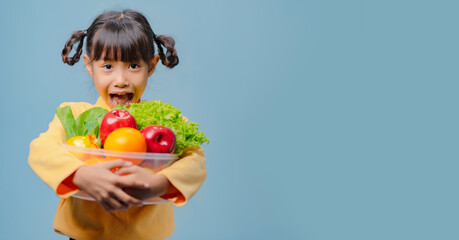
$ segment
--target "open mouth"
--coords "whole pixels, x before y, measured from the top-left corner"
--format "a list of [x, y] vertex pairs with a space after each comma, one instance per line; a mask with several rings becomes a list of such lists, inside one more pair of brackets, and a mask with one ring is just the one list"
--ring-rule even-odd
[[133, 93], [120, 93], [116, 94], [110, 94], [111, 99], [115, 107], [116, 105], [122, 104], [126, 105], [130, 103], [133, 97]]

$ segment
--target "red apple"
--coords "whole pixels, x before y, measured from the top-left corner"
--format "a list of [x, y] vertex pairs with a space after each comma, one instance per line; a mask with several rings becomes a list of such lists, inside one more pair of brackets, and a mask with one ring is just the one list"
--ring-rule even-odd
[[117, 109], [119, 110], [114, 110], [107, 113], [104, 117], [100, 125], [99, 133], [101, 140], [102, 144], [104, 144], [105, 140], [110, 133], [119, 128], [125, 127], [129, 127], [137, 129], [137, 125], [135, 120], [134, 117], [125, 110], [121, 109]]
[[145, 139], [147, 144], [147, 151], [155, 153], [172, 153], [175, 148], [175, 135], [173, 131], [167, 127], [154, 125], [150, 125], [142, 129], [141, 132]]

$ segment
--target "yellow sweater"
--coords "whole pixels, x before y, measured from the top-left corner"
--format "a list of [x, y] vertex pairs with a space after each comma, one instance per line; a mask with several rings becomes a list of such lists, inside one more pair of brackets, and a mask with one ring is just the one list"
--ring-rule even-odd
[[[202, 147], [185, 149], [179, 160], [157, 174], [164, 174], [180, 193], [172, 199], [170, 203], [147, 205], [140, 207], [131, 207], [125, 211], [106, 212], [97, 202], [69, 197], [77, 192], [76, 186], [65, 184], [64, 180], [77, 170], [84, 163], [60, 146], [65, 140], [65, 132], [59, 119], [55, 115], [47, 131], [31, 142], [29, 158], [29, 164], [35, 173], [61, 197], [55, 216], [53, 227], [56, 232], [78, 240], [93, 239], [108, 239], [112, 240], [119, 239], [126, 240], [130, 239], [141, 240], [165, 239], [174, 232], [174, 220], [173, 205], [182, 206], [196, 193], [206, 178], [205, 159]], [[94, 106], [88, 103], [64, 103], [60, 106], [70, 106], [75, 117], [91, 107], [99, 107], [110, 109], [100, 97]]]

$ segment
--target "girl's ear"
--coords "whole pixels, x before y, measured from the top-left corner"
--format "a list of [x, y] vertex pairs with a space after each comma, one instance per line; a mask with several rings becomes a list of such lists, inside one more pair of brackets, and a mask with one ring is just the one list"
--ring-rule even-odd
[[83, 57], [85, 64], [86, 68], [91, 78], [93, 78], [93, 71], [92, 64], [89, 62], [91, 62], [88, 55], [86, 54], [85, 53]]
[[158, 62], [160, 58], [160, 56], [159, 55], [155, 55], [150, 62], [149, 72], [148, 73], [148, 77], [150, 77], [153, 73]]

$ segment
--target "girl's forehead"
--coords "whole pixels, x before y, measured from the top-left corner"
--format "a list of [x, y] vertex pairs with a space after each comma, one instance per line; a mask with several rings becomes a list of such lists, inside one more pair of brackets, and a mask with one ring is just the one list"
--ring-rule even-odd
[[121, 48], [113, 46], [108, 46], [110, 47], [104, 46], [101, 51], [101, 53], [99, 59], [110, 60], [116, 60], [116, 58], [120, 58], [122, 55], [122, 53]]
[[120, 24], [110, 23], [105, 24], [92, 35], [88, 36], [87, 51], [90, 55], [91, 59], [96, 60], [100, 59], [116, 61], [131, 62], [137, 62], [141, 60], [148, 62], [154, 57], [154, 40], [152, 35], [147, 31], [141, 27], [129, 22], [124, 25], [120, 26]]
[[141, 54], [136, 51], [135, 53], [132, 53], [132, 49], [124, 49], [124, 51], [123, 52], [122, 46], [108, 46], [110, 47], [104, 46], [100, 51], [100, 53], [94, 53], [94, 51], [98, 51], [95, 48], [92, 54], [92, 55], [95, 61], [101, 60], [108, 61], [134, 62], [136, 62], [143, 61], [142, 56]]

